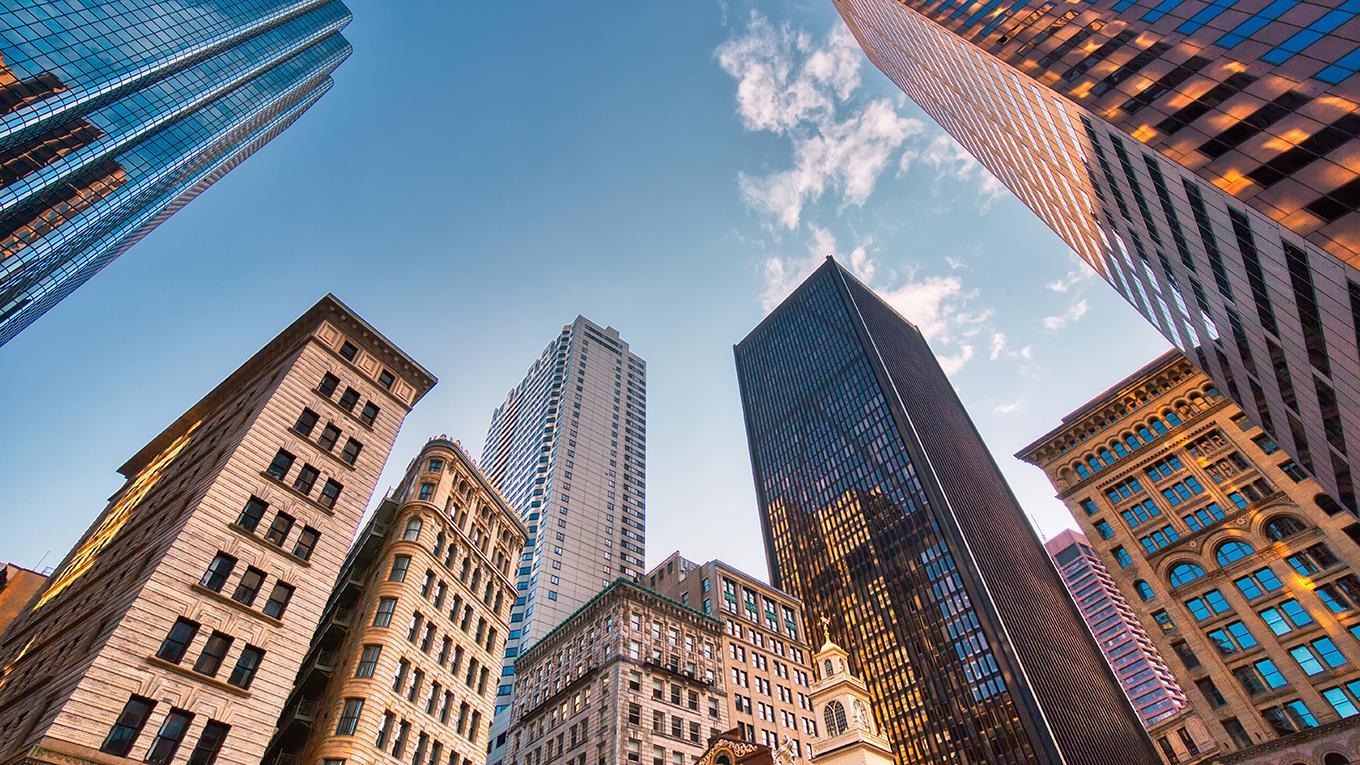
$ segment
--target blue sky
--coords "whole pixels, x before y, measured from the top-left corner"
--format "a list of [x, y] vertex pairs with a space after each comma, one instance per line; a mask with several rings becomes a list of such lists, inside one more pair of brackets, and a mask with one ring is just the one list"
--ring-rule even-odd
[[336, 88], [300, 121], [0, 351], [0, 397], [7, 411], [0, 455], [1, 559], [30, 566], [55, 564], [121, 484], [115, 468], [324, 292], [332, 291], [440, 377], [440, 383], [407, 420], [381, 486], [389, 486], [425, 437], [447, 432], [479, 452], [491, 411], [561, 326], [579, 313], [617, 328], [649, 365], [648, 563], [679, 549], [698, 561], [719, 557], [752, 573], [766, 573], [730, 348], [827, 253], [836, 253], [926, 332], [1020, 499], [1045, 534], [1073, 524], [1041, 473], [1009, 455], [1169, 345], [876, 70], [852, 42], [829, 1], [746, 3], [449, 3], [442, 0], [351, 0], [354, 55], [338, 72]]

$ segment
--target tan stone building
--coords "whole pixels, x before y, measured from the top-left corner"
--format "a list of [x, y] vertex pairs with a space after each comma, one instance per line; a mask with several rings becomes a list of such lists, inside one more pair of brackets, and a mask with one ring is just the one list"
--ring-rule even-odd
[[796, 755], [803, 756], [808, 742], [819, 733], [810, 696], [812, 652], [807, 640], [802, 604], [799, 600], [717, 559], [698, 565], [675, 552], [649, 572], [645, 580], [649, 588], [724, 621], [723, 674], [726, 681], [728, 722], [747, 740], [776, 749], [788, 743]]
[[615, 581], [516, 659], [517, 687], [509, 732], [511, 765], [632, 765], [688, 765], [705, 752], [707, 742], [727, 728], [720, 622], [648, 589], [628, 578]]
[[[1193, 710], [1226, 754], [1309, 730], [1360, 713], [1360, 523], [1327, 495], [1316, 481], [1178, 353], [1160, 357], [1066, 417], [1061, 425], [1016, 455], [1045, 470], [1187, 694]], [[1173, 739], [1177, 753], [1187, 760], [1192, 755]]]
[[328, 294], [121, 466], [127, 481], [56, 570], [30, 609], [10, 626], [0, 642], [0, 763], [111, 763], [128, 762], [256, 765], [260, 760], [397, 432], [410, 408], [435, 384], [435, 378], [335, 298]]
[[527, 537], [527, 530], [458, 443], [441, 436], [430, 440], [408, 467], [401, 485], [383, 501], [351, 549], [279, 723], [266, 763], [379, 763], [393, 759], [429, 765], [479, 765], [486, 760], [487, 736], [515, 592], [513, 568]]
[[4, 564], [0, 569], [0, 634], [16, 618], [35, 595], [42, 589], [47, 577], [43, 574], [29, 570], [13, 564]]

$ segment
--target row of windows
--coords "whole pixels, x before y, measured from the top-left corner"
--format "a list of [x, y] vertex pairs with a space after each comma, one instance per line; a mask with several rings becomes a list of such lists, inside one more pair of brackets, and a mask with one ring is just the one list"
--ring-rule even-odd
[[329, 402], [335, 404], [343, 411], [354, 416], [363, 424], [371, 427], [375, 422], [380, 412], [380, 408], [370, 400], [366, 402], [356, 415], [354, 411], [360, 399], [360, 393], [352, 387], [346, 387], [337, 401], [332, 399], [341, 382], [338, 377], [330, 373], [326, 373], [318, 384], [316, 391]]
[[[286, 550], [286, 543], [296, 524], [296, 518], [278, 510], [266, 529], [262, 539], [282, 551]], [[263, 519], [270, 506], [266, 501], [252, 495], [247, 501], [235, 522], [237, 527], [253, 534], [258, 530]], [[309, 560], [320, 538], [320, 532], [308, 525], [304, 525], [288, 554], [297, 559], [305, 562]]]
[[[280, 448], [266, 471], [267, 475], [286, 485], [286, 477], [297, 459], [293, 454]], [[304, 463], [291, 485], [292, 489], [309, 498], [313, 488], [320, 476], [320, 470], [308, 463]], [[324, 508], [329, 509], [333, 508], [337, 502], [343, 489], [343, 484], [328, 477], [315, 501]]]
[[[170, 629], [156, 654], [157, 658], [175, 664], [180, 664], [186, 656], [200, 631], [200, 624], [185, 617], [180, 617]], [[192, 666], [193, 671], [205, 677], [216, 677], [235, 640], [232, 636], [213, 629], [208, 636]], [[227, 684], [243, 689], [249, 689], [264, 659], [265, 650], [248, 644], [243, 647], [233, 668], [226, 680]]]
[[[207, 567], [198, 585], [221, 595], [238, 563], [238, 558], [220, 550]], [[238, 579], [229, 597], [233, 601], [247, 608], [253, 607], [266, 581], [267, 573], [253, 566], [247, 566]], [[281, 621], [294, 592], [294, 586], [277, 579], [268, 598], [261, 609], [262, 614]]]
[[[125, 705], [100, 747], [101, 752], [126, 758], [132, 750], [157, 705], [157, 701], [133, 694]], [[185, 710], [171, 707], [143, 759], [153, 765], [169, 765], [174, 759], [193, 724], [195, 715]], [[230, 731], [230, 725], [214, 720], [208, 720], [201, 730], [186, 765], [214, 765]]]

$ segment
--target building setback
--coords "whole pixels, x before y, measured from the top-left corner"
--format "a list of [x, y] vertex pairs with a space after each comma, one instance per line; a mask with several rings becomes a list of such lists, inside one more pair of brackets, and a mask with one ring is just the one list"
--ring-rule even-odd
[[734, 349], [772, 584], [801, 598], [809, 621], [828, 619], [836, 642], [853, 649], [869, 687], [878, 724], [901, 762], [939, 763], [960, 761], [1102, 765], [1112, 762], [1155, 762], [1158, 756], [995, 464], [920, 332], [830, 258]]
[[431, 439], [408, 467], [401, 485], [380, 505], [350, 551], [284, 711], [267, 762], [379, 762], [387, 756], [436, 765], [480, 765], [485, 761], [496, 683], [515, 590], [511, 573], [527, 535], [518, 517], [490, 485], [459, 444], [442, 437]]
[[331, 295], [327, 295], [119, 468], [128, 480], [54, 572], [43, 590], [0, 639], [0, 763], [170, 763], [178, 754], [194, 763], [258, 764], [402, 420], [436, 379]]
[[340, 33], [352, 16], [339, 0], [124, 0], [73, 4], [59, 0], [30, 0], [0, 9], [0, 346], [9, 340], [216, 181], [287, 128], [331, 87], [330, 73], [350, 54], [350, 46]]
[[1187, 713], [1189, 704], [1183, 691], [1111, 576], [1084, 535], [1070, 528], [1044, 543], [1063, 581], [1149, 735], [1155, 739], [1167, 763], [1188, 763], [1205, 761], [1219, 750], [1202, 722]]
[[800, 601], [719, 560], [698, 564], [684, 558], [677, 551], [652, 569], [644, 580], [650, 589], [724, 621], [723, 676], [726, 680], [728, 725], [746, 740], [775, 749], [787, 746], [796, 756], [803, 757], [810, 753], [809, 744], [818, 731], [810, 696], [812, 651], [809, 645]]
[[722, 626], [718, 621], [651, 591], [629, 579], [618, 578], [516, 660], [518, 680], [506, 757], [510, 765], [540, 765], [551, 762], [584, 765], [643, 762], [688, 765], [705, 752], [706, 743], [727, 727], [721, 660]]
[[1360, 467], [1360, 89], [1360, 9], [1351, 3], [1298, 0], [1098, 0], [1076, 6], [1044, 0], [834, 0], [844, 19], [874, 63], [1002, 182], [1327, 488], [1342, 504], [1357, 509], [1353, 476]]
[[1312, 729], [1360, 713], [1360, 543], [1360, 523], [1184, 357], [1175, 351], [1166, 353], [1062, 419], [1063, 424], [1016, 454], [1045, 471], [1182, 687], [1224, 754], [1250, 747]]
[[491, 762], [502, 760], [514, 681], [514, 659], [617, 577], [639, 577], [645, 568], [645, 432], [646, 400], [645, 363], [631, 351], [618, 332], [579, 316], [559, 333], [493, 414], [480, 462], [489, 480], [515, 508], [528, 528], [529, 540], [515, 571], [520, 595], [512, 613], [512, 625], [498, 695]]

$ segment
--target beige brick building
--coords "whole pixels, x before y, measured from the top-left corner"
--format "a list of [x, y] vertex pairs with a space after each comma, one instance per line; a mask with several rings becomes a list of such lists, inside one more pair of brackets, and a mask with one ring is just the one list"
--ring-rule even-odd
[[127, 481], [59, 566], [40, 595], [0, 639], [0, 763], [109, 763], [130, 762], [253, 765], [259, 762], [401, 422], [414, 404], [435, 384], [435, 378], [332, 296], [327, 295], [121, 466]]
[[788, 744], [799, 757], [809, 754], [808, 743], [819, 734], [810, 693], [813, 674], [810, 665], [811, 655], [801, 601], [717, 559], [700, 565], [675, 552], [648, 573], [645, 581], [653, 590], [724, 621], [723, 676], [726, 680], [728, 725], [739, 730], [744, 739], [777, 749]]
[[443, 436], [430, 440], [410, 464], [401, 485], [378, 508], [350, 551], [285, 709], [266, 763], [375, 763], [399, 760], [429, 765], [479, 765], [486, 761], [487, 737], [515, 591], [513, 568], [528, 535], [524, 526], [459, 445]]
[[705, 752], [707, 742], [728, 727], [722, 670], [722, 623], [623, 577], [612, 583], [516, 659], [517, 685], [509, 733], [510, 765], [632, 765], [688, 765]]
[[[1316, 729], [1360, 712], [1360, 524], [1181, 355], [1173, 351], [1160, 357], [1066, 417], [1061, 425], [1016, 455], [1045, 470], [1188, 696], [1193, 714], [1202, 720], [1222, 753], [1230, 753], [1305, 731], [1312, 750], [1326, 743]], [[1166, 739], [1179, 762], [1195, 756], [1178, 736]]]

